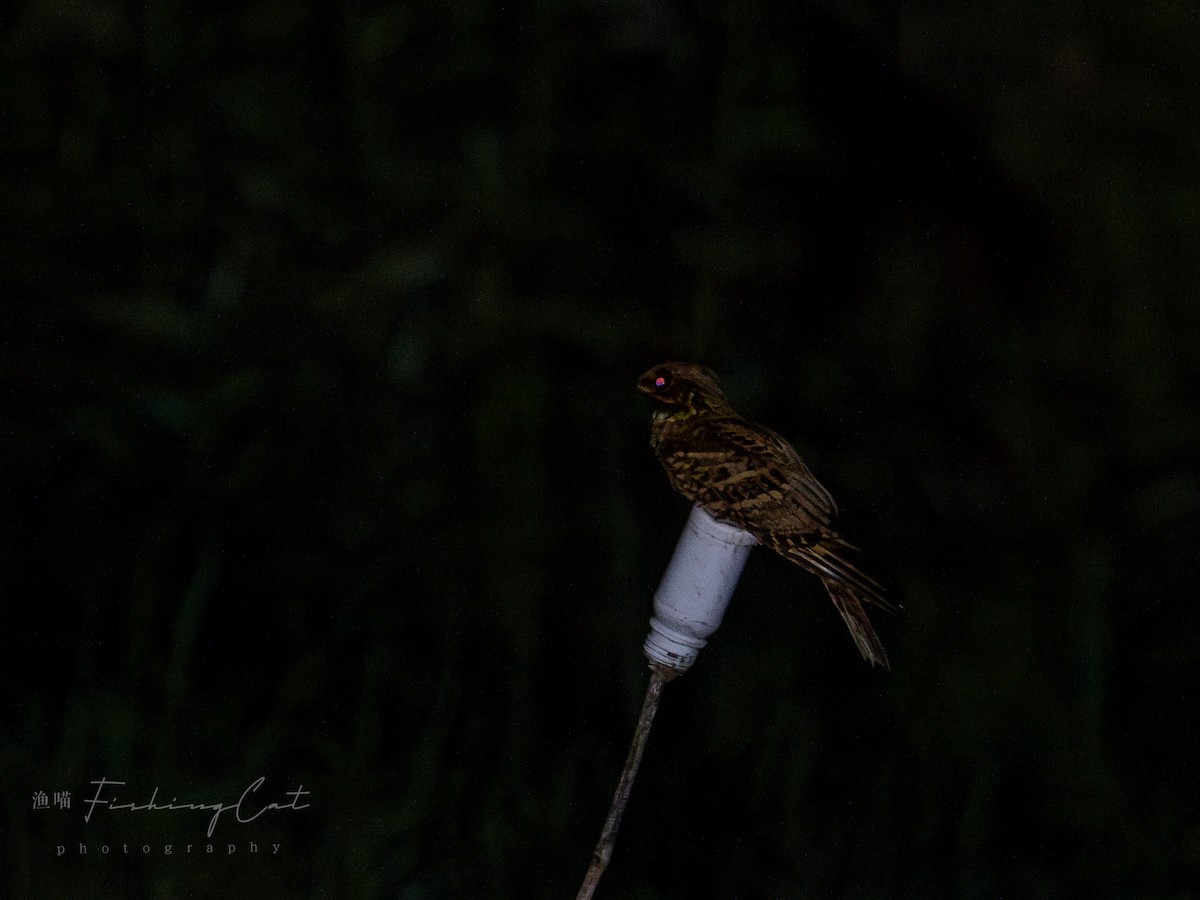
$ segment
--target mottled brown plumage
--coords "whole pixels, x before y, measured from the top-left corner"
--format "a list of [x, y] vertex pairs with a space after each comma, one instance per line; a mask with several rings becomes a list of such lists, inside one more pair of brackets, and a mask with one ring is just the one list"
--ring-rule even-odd
[[676, 492], [701, 505], [717, 519], [739, 526], [788, 560], [819, 576], [865, 660], [889, 668], [887, 655], [864, 609], [864, 603], [891, 610], [882, 585], [862, 568], [860, 551], [840, 538], [830, 527], [837, 512], [836, 504], [789, 443], [774, 432], [741, 418], [728, 402], [713, 372], [691, 363], [667, 362], [646, 372], [638, 379], [638, 388], [655, 402], [650, 441]]

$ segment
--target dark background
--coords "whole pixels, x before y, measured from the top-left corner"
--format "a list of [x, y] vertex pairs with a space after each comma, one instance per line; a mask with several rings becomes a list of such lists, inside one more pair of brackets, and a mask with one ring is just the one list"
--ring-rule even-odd
[[[1169, 4], [685, 3], [660, 2], [119, 4], [26, 2], [0, 17], [0, 319], [2, 680], [0, 687], [0, 892], [6, 897], [573, 897], [599, 832], [647, 678], [640, 650], [653, 591], [687, 513], [647, 448], [649, 410], [632, 383], [647, 366], [674, 357], [713, 365], [740, 410], [788, 435], [841, 503], [841, 527], [900, 584], [908, 610], [880, 625], [895, 671], [868, 669], [813, 577], [755, 550], [724, 626], [689, 676], [669, 687], [600, 898], [1200, 897], [1195, 551], [1199, 540], [1200, 87], [1196, 12]], [[302, 783], [312, 808], [216, 828], [216, 857], [163, 856], [163, 846], [202, 839], [205, 813], [81, 814], [93, 778], [128, 781], [126, 800], [232, 801], [258, 775], [275, 798]], [[73, 791], [72, 809], [32, 810], [35, 791]], [[98, 844], [151, 843], [152, 855], [98, 858]], [[248, 841], [282, 843], [278, 857], [248, 855]]]

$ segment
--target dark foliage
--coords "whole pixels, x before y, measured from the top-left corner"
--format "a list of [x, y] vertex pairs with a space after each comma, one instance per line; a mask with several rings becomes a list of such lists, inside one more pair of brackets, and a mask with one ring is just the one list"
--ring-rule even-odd
[[[0, 278], [0, 591], [0, 894], [6, 897], [573, 897], [605, 813], [647, 676], [640, 650], [652, 593], [686, 513], [646, 447], [649, 411], [632, 388], [637, 373], [664, 358], [697, 359], [717, 369], [738, 409], [789, 436], [843, 505], [842, 528], [885, 566], [905, 594], [906, 614], [882, 625], [895, 670], [887, 677], [864, 666], [816, 581], [755, 552], [725, 624], [692, 673], [667, 689], [603, 897], [1195, 897], [1200, 880], [1195, 559], [1200, 538], [1199, 163], [1195, 16], [1166, 5], [766, 3], [113, 3], [25, 3], [0, 16]], [[81, 815], [93, 778], [128, 781], [131, 799], [230, 800], [259, 775], [278, 793], [303, 783], [312, 807], [245, 826], [222, 821], [215, 859], [178, 850], [204, 832], [201, 813]], [[30, 809], [36, 790], [73, 792], [71, 811]], [[154, 850], [100, 859], [98, 843]], [[282, 850], [249, 857], [248, 839]]]

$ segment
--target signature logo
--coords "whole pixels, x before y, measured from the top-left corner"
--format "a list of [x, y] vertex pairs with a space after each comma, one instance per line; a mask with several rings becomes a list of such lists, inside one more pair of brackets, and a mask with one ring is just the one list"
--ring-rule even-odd
[[176, 797], [165, 803], [159, 802], [159, 787], [155, 787], [145, 803], [125, 802], [115, 789], [126, 786], [126, 782], [103, 778], [89, 782], [96, 787], [92, 797], [82, 804], [87, 807], [83, 820], [88, 824], [98, 807], [112, 812], [138, 813], [143, 812], [209, 811], [213, 814], [208, 822], [206, 836], [211, 838], [222, 815], [232, 811], [236, 822], [247, 824], [268, 813], [304, 810], [311, 805], [303, 800], [311, 794], [301, 786], [282, 795], [287, 801], [267, 800], [256, 795], [267, 779], [263, 776], [250, 783], [234, 802], [192, 802], [180, 803]]

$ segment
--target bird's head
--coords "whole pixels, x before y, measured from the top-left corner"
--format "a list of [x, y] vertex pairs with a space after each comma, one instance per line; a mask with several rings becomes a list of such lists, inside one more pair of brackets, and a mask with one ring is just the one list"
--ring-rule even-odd
[[734, 414], [715, 375], [711, 370], [695, 364], [679, 362], [667, 362], [654, 367], [641, 375], [637, 383], [638, 389], [662, 407], [661, 411], [669, 414], [676, 411], [691, 413], [702, 412]]

